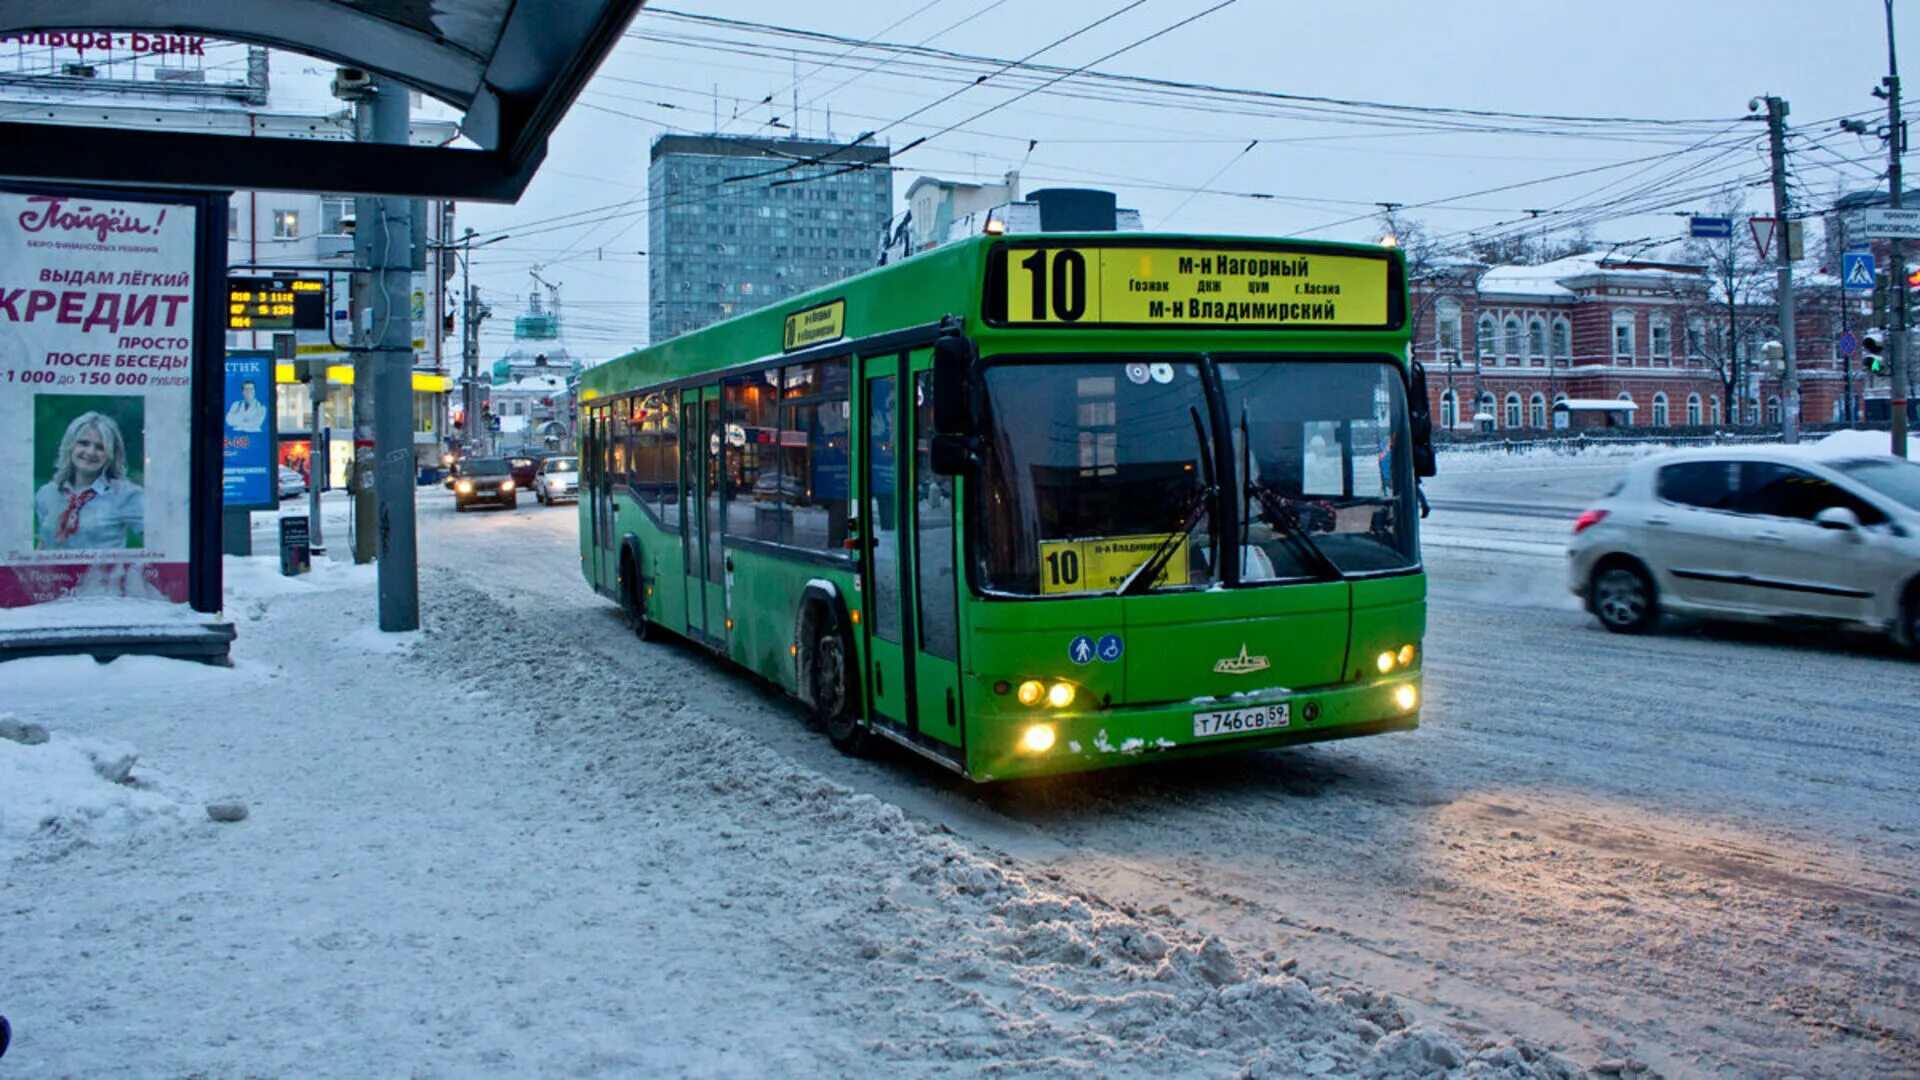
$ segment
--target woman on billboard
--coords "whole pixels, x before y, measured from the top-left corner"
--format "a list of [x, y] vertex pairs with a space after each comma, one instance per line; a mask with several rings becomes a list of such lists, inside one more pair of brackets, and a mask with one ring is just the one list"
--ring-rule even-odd
[[117, 421], [97, 411], [87, 411], [71, 420], [59, 445], [52, 477], [35, 492], [37, 524], [36, 547], [43, 550], [118, 549], [141, 546], [144, 529], [144, 490], [128, 477], [126, 444]]

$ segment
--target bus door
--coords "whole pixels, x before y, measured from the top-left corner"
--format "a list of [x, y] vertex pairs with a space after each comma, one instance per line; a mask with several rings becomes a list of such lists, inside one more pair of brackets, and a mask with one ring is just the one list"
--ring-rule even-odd
[[958, 592], [965, 572], [958, 560], [956, 486], [955, 477], [935, 475], [931, 463], [931, 444], [934, 433], [934, 390], [931, 349], [914, 351], [909, 364], [912, 383], [911, 411], [913, 444], [910, 480], [901, 490], [911, 492], [912, 574], [918, 586], [912, 590], [916, 647], [910, 659], [919, 731], [925, 738], [954, 747], [957, 753], [964, 749], [959, 654]]
[[904, 643], [910, 640], [906, 623], [910, 610], [902, 598], [912, 594], [902, 589], [902, 518], [898, 495], [903, 464], [900, 438], [900, 356], [893, 355], [867, 359], [860, 430], [863, 463], [856, 528], [861, 552], [862, 620], [867, 664], [863, 686], [870, 718], [898, 729], [913, 732], [914, 711]]
[[710, 646], [724, 647], [725, 635], [724, 559], [721, 544], [723, 505], [721, 501], [721, 450], [723, 442], [719, 418], [719, 392], [717, 387], [689, 388], [681, 394], [681, 484], [686, 504], [682, 535], [686, 585], [687, 635]]
[[591, 580], [596, 588], [607, 588], [614, 584], [607, 568], [611, 560], [612, 492], [608, 471], [610, 409], [606, 406], [591, 407], [587, 413], [588, 419], [586, 464], [590, 471], [585, 498], [588, 506], [589, 543]]

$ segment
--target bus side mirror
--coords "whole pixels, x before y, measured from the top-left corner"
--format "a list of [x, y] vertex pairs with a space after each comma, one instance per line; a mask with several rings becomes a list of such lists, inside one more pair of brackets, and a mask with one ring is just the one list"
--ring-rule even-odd
[[972, 433], [971, 386], [972, 369], [977, 358], [977, 351], [972, 342], [962, 336], [952, 335], [937, 338], [933, 351], [934, 429], [942, 435], [963, 436]]
[[1412, 459], [1416, 478], [1426, 478], [1437, 475], [1437, 463], [1433, 437], [1433, 427], [1425, 369], [1423, 365], [1416, 362], [1411, 365], [1409, 392], [1410, 429], [1412, 440]]
[[979, 440], [971, 436], [939, 434], [932, 438], [930, 446], [931, 467], [936, 475], [949, 476], [969, 475], [976, 471], [980, 462]]

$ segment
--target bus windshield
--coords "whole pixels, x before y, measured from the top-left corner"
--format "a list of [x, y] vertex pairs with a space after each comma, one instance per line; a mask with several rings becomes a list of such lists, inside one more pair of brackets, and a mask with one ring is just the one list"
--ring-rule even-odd
[[1219, 494], [1233, 499], [1238, 511], [1238, 579], [1250, 585], [1412, 569], [1417, 564], [1408, 433], [1400, 374], [1386, 362], [1295, 362], [1238, 357], [1217, 367], [1226, 412], [1232, 476], [1216, 477], [1210, 383], [1194, 358], [1135, 358], [1062, 362], [995, 362], [984, 371], [988, 411], [985, 464], [976, 487], [973, 555], [980, 585], [989, 592], [1035, 596], [1116, 592], [1158, 551], [1164, 564], [1151, 582], [1133, 582], [1128, 592], [1206, 587], [1220, 581]]
[[1234, 470], [1239, 473], [1240, 579], [1247, 582], [1403, 570], [1416, 565], [1409, 438], [1400, 373], [1386, 364], [1235, 360], [1218, 367], [1232, 430]]
[[974, 543], [981, 585], [989, 591], [1034, 595], [1113, 592], [1164, 544], [1175, 545], [1151, 588], [1206, 586], [1216, 580], [1210, 428], [1206, 395], [1197, 362], [1112, 359], [1059, 363], [997, 363], [985, 371], [990, 413], [979, 520], [985, 534]]

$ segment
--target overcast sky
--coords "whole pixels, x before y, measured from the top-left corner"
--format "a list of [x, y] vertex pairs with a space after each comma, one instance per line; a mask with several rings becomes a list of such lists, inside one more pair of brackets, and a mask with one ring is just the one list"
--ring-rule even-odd
[[[1471, 233], [1588, 226], [1602, 241], [1649, 243], [1684, 231], [1673, 211], [1713, 208], [1717, 189], [1749, 186], [1753, 207], [1768, 203], [1764, 123], [1743, 121], [1750, 97], [1771, 93], [1789, 100], [1796, 199], [1816, 210], [1839, 192], [1884, 184], [1880, 142], [1837, 132], [1835, 118], [1879, 106], [1867, 93], [1886, 70], [1881, 0], [1612, 0], [1606, 3], [1486, 0], [1301, 3], [1276, 0], [1218, 0], [819, 0], [803, 5], [755, 0], [677, 0], [647, 6], [554, 136], [544, 167], [517, 206], [464, 206], [465, 225], [511, 236], [477, 254], [474, 275], [497, 312], [484, 337], [489, 360], [505, 347], [532, 268], [562, 286], [571, 345], [594, 360], [646, 342], [647, 147], [663, 131], [721, 131], [850, 139], [869, 130], [891, 147], [934, 136], [896, 158], [895, 205], [916, 175], [989, 180], [1018, 167], [1025, 186], [1105, 186], [1142, 212], [1147, 228], [1373, 241], [1383, 231], [1374, 202], [1397, 202], [1441, 239], [1463, 244]], [[1068, 78], [1013, 101], [1048, 77], [1001, 75], [972, 57], [1016, 60], [1083, 29], [1030, 62], [1233, 89], [1400, 106], [1652, 121], [1599, 123], [1354, 107], [1240, 94], [1171, 94], [1142, 85]], [[967, 53], [934, 69], [895, 52], [857, 47], [868, 40]], [[1920, 8], [1896, 5], [1902, 58], [1920, 65]], [[845, 44], [674, 17], [670, 11], [840, 36]]]

